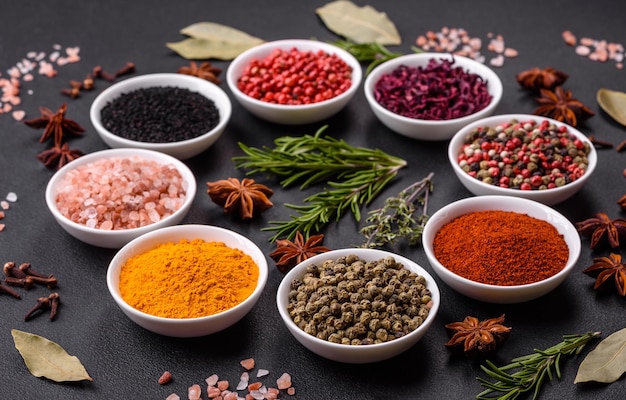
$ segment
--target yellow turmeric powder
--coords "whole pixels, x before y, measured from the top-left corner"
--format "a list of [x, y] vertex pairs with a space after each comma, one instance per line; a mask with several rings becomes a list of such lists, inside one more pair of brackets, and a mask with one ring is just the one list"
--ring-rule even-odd
[[170, 318], [192, 318], [212, 315], [229, 309], [242, 302], [251, 295], [257, 285], [259, 270], [258, 266], [251, 257], [238, 249], [231, 248], [220, 242], [208, 242], [201, 239], [196, 239], [162, 244], [148, 251], [129, 258], [121, 269], [119, 286], [122, 298], [131, 306], [143, 312], [156, 316]]

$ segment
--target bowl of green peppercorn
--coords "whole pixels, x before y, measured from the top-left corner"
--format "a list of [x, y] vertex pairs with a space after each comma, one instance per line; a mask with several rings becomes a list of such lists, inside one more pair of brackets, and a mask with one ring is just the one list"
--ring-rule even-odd
[[427, 332], [435, 319], [440, 303], [440, 294], [435, 280], [425, 269], [407, 258], [393, 253], [376, 249], [350, 248], [329, 251], [304, 260], [288, 272], [279, 286], [276, 298], [279, 312], [287, 328], [297, 341], [315, 354], [339, 362], [357, 364], [378, 362], [399, 355], [414, 346]]
[[597, 151], [584, 133], [565, 123], [544, 117], [522, 114], [504, 114], [481, 119], [471, 123], [459, 130], [449, 142], [448, 157], [454, 172], [462, 184], [475, 195], [502, 195], [519, 197], [537, 201], [547, 205], [553, 205], [565, 201], [581, 190], [596, 168], [597, 162]]
[[90, 108], [90, 120], [101, 138], [110, 148], [140, 148], [162, 152], [180, 159], [187, 159], [202, 153], [215, 143], [223, 133], [231, 117], [232, 107], [229, 97], [218, 85], [200, 78], [176, 73], [154, 73], [130, 78], [119, 82], [106, 89], [96, 97]]

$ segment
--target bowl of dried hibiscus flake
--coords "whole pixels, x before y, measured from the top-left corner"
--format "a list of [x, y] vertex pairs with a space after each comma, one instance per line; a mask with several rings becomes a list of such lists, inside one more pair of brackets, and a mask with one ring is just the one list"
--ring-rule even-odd
[[364, 84], [365, 96], [374, 114], [383, 124], [396, 133], [415, 139], [430, 141], [448, 140], [461, 128], [471, 122], [493, 114], [502, 98], [503, 90], [502, 82], [493, 70], [481, 63], [466, 57], [444, 53], [417, 53], [398, 57], [385, 62], [373, 69], [367, 77]]
[[68, 163], [54, 174], [49, 181], [45, 193], [45, 201], [54, 218], [65, 231], [77, 239], [94, 246], [106, 248], [119, 248], [139, 236], [156, 229], [180, 223], [191, 207], [197, 188], [195, 177], [191, 170], [181, 161], [164, 153], [143, 149], [121, 148], [98, 151], [82, 156]]

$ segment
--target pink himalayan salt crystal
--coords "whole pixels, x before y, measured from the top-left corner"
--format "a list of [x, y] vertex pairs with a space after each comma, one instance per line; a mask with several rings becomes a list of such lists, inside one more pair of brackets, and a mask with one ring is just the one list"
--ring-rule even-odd
[[214, 399], [222, 395], [222, 391], [216, 387], [212, 386], [208, 386], [207, 389], [207, 394], [209, 399]]
[[247, 388], [249, 381], [249, 376], [248, 372], [243, 372], [240, 378], [240, 380], [236, 388], [236, 390], [243, 390]]
[[226, 380], [222, 380], [217, 382], [217, 387], [220, 391], [224, 391], [228, 389], [229, 385], [229, 382]]
[[188, 388], [188, 400], [200, 400], [201, 396], [201, 389], [200, 385], [196, 384], [195, 384]]
[[0, 224], [0, 232], [4, 231], [4, 230], [6, 227], [6, 225], [4, 224]]
[[59, 182], [57, 189], [56, 204], [61, 214], [76, 223], [97, 229], [110, 230], [130, 229], [149, 225], [169, 216], [181, 207], [185, 200], [186, 184], [177, 169], [171, 165], [165, 165], [153, 160], [147, 160], [137, 156], [124, 158], [114, 157], [95, 161], [69, 170]]
[[212, 376], [207, 377], [205, 381], [208, 386], [215, 386], [219, 380], [219, 378], [217, 374], [210, 375]]
[[258, 377], [262, 377], [265, 376], [269, 374], [269, 371], [265, 369], [258, 369], [256, 376]]
[[291, 395], [291, 396], [295, 395], [296, 391], [294, 387], [291, 387], [287, 389], [287, 394]]
[[291, 376], [287, 373], [283, 373], [277, 380], [277, 388], [281, 390], [286, 389], [292, 386]]
[[9, 202], [5, 200], [1, 200], [3, 201], [0, 201], [0, 208], [2, 208], [4, 210], [8, 210], [10, 207]]
[[249, 358], [240, 361], [240, 365], [248, 371], [254, 368], [255, 364], [255, 360], [253, 358]]
[[173, 393], [169, 395], [165, 400], [180, 400], [180, 396], [176, 395], [178, 394]]
[[13, 118], [17, 121], [21, 121], [24, 119], [25, 115], [25, 111], [21, 110], [16, 110], [12, 112], [12, 114]]
[[564, 41], [567, 45], [572, 46], [576, 45], [577, 39], [576, 37], [571, 31], [567, 30], [562, 32], [562, 37]]

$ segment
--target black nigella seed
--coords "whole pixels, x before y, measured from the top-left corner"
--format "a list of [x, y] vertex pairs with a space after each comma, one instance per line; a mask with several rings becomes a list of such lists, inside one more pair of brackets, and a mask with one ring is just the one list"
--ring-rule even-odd
[[200, 136], [214, 128], [219, 122], [220, 118], [219, 111], [212, 100], [200, 94], [184, 88], [172, 87], [153, 87], [138, 89], [121, 95], [105, 105], [101, 111], [101, 120], [103, 127], [116, 135], [131, 140], [150, 143], [166, 143], [187, 140]]

